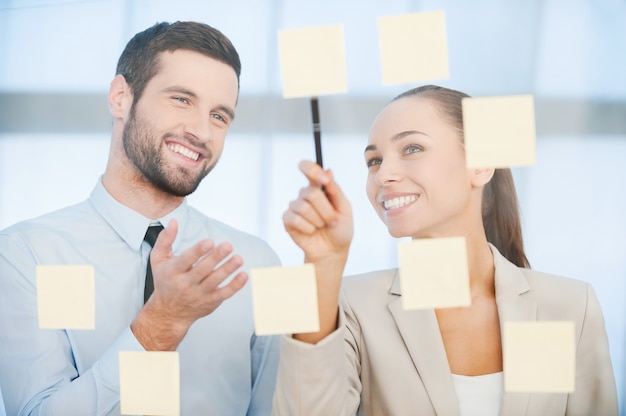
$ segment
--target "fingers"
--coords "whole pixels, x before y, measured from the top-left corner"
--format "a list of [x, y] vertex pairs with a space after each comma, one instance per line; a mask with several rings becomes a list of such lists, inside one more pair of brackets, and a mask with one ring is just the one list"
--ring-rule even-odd
[[328, 199], [322, 190], [318, 187], [309, 186], [302, 189], [298, 198], [290, 203], [288, 209], [283, 216], [283, 221], [287, 230], [291, 229], [309, 234], [314, 231], [328, 226], [336, 221], [336, 212]]
[[[244, 286], [248, 278], [246, 272], [236, 272], [243, 264], [242, 256], [232, 254], [233, 246], [225, 241], [206, 252], [207, 243], [213, 244], [210, 240], [205, 240], [186, 250], [178, 256], [173, 256], [169, 259], [161, 263], [160, 271], [164, 272], [162, 280], [155, 284], [155, 292], [162, 301], [166, 304], [173, 302], [178, 305], [186, 305], [186, 309], [200, 311], [198, 316], [203, 316], [213, 311], [224, 300], [229, 298]], [[234, 277], [228, 283], [220, 286], [231, 277]]]
[[349, 201], [335, 180], [332, 171], [328, 170], [329, 179], [328, 183], [325, 187], [326, 193], [330, 201], [333, 206], [338, 212], [343, 214], [347, 214], [351, 213], [351, 205]]
[[223, 286], [216, 289], [214, 287], [210, 289], [213, 293], [213, 295], [217, 301], [221, 303], [225, 300], [230, 298], [242, 288], [248, 280], [248, 275], [244, 272], [239, 272], [229, 283]]
[[351, 211], [350, 203], [337, 183], [331, 170], [324, 171], [320, 166], [313, 162], [304, 160], [299, 163], [299, 168], [309, 180], [311, 186], [323, 186], [325, 194], [331, 203], [334, 209], [342, 213], [347, 213]]
[[184, 272], [189, 270], [203, 257], [210, 253], [214, 253], [215, 251], [214, 242], [210, 240], [202, 240], [180, 254], [175, 260], [173, 264], [175, 268], [175, 271]]
[[318, 229], [315, 225], [310, 222], [306, 220], [301, 216], [291, 210], [288, 210], [284, 212], [282, 220], [285, 228], [290, 234], [296, 232], [308, 235], [312, 234]]
[[151, 262], [155, 265], [169, 259], [167, 268], [170, 275], [186, 276], [186, 285], [195, 285], [200, 284], [206, 279], [210, 277], [214, 287], [218, 286], [230, 275], [243, 265], [243, 260], [240, 256], [236, 255], [224, 261], [233, 251], [232, 244], [225, 242], [220, 244], [216, 247], [213, 241], [207, 239], [200, 241], [177, 256], [172, 256], [172, 246], [178, 230], [177, 220], [172, 219], [168, 225], [160, 234], [151, 253]]
[[316, 228], [332, 227], [337, 223], [339, 215], [351, 215], [351, 206], [341, 189], [335, 181], [331, 170], [325, 171], [316, 163], [309, 161], [303, 161], [299, 163], [299, 167], [309, 181], [310, 185], [302, 189], [298, 199], [291, 202], [289, 208], [283, 216], [283, 221], [287, 229], [292, 229], [311, 234]]
[[243, 259], [238, 255], [233, 255], [229, 258], [227, 258], [233, 251], [232, 245], [228, 243], [220, 243], [217, 247], [195, 263], [189, 273], [192, 280], [208, 287], [217, 287], [238, 269], [243, 265]]
[[318, 187], [308, 187], [301, 189], [298, 199], [291, 202], [289, 208], [295, 213], [301, 216], [316, 227], [320, 228], [334, 221], [336, 216], [334, 207], [332, 206], [325, 193]]
[[323, 186], [328, 183], [329, 179], [323, 169], [317, 164], [311, 161], [304, 160], [299, 163], [298, 167], [302, 172], [310, 181], [310, 185], [315, 186]]

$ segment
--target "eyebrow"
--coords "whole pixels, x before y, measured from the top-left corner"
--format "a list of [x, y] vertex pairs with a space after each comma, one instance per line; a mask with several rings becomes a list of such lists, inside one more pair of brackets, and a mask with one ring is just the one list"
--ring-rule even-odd
[[[430, 137], [429, 135], [421, 131], [413, 130], [406, 130], [408, 131], [404, 131], [394, 134], [390, 139], [391, 142], [394, 143], [406, 137], [411, 135], [418, 134], [424, 135], [428, 137]], [[376, 145], [371, 144], [371, 145], [366, 146], [364, 153], [368, 152], [369, 151], [373, 151], [377, 149]]]
[[[197, 94], [190, 90], [184, 87], [178, 86], [173, 86], [164, 89], [164, 92], [169, 93], [177, 93], [186, 95], [193, 98], [198, 98]], [[234, 111], [228, 106], [221, 105], [216, 108], [223, 112], [233, 121], [235, 117]]]
[[197, 94], [190, 90], [181, 86], [172, 86], [164, 89], [164, 92], [173, 93], [171, 92], [183, 94], [190, 96], [194, 98], [197, 98]]

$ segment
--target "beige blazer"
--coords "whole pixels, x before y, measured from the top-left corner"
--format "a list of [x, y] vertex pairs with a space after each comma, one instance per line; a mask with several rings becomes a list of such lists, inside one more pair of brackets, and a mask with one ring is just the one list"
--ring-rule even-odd
[[[407, 311], [402, 308], [397, 270], [385, 270], [344, 279], [338, 330], [315, 345], [299, 342], [287, 336], [283, 337], [273, 415], [335, 416], [344, 415], [429, 415], [454, 416], [460, 414], [459, 405], [434, 310]], [[595, 415], [610, 416], [618, 414], [617, 395], [602, 311], [592, 288], [588, 283], [515, 267], [492, 246], [495, 266], [496, 298], [500, 322], [521, 320], [528, 321], [566, 320], [576, 322], [576, 384], [574, 394], [503, 393], [500, 415]]]

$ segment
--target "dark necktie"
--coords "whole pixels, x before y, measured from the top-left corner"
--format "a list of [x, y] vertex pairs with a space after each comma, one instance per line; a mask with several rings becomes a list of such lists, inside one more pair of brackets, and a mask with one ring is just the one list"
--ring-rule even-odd
[[[151, 268], [150, 255], [148, 257], [146, 274], [144, 294], [144, 304], [145, 304], [153, 292], [154, 288], [153, 277]], [[150, 225], [144, 237], [144, 241], [148, 242], [148, 243], [152, 249], [156, 240], [159, 234], [164, 228], [160, 223], [155, 225]]]

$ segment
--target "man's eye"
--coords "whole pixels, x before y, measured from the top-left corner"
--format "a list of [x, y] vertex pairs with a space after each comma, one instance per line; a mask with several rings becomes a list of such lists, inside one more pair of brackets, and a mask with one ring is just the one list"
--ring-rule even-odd
[[221, 115], [217, 113], [213, 113], [215, 114], [212, 114], [212, 117], [224, 123], [227, 123], [227, 119]]
[[183, 97], [173, 97], [174, 99], [175, 100], [185, 104], [189, 104], [189, 100], [187, 98]]

